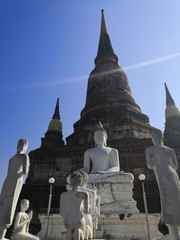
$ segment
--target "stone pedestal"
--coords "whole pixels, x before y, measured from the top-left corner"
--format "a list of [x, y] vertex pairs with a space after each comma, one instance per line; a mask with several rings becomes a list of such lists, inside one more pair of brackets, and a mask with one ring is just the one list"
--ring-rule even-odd
[[[146, 218], [145, 214], [135, 214], [128, 217], [126, 215], [125, 218], [121, 220], [119, 215], [112, 215], [106, 214], [108, 215], [100, 214], [98, 221], [98, 230], [95, 231], [95, 239], [103, 239], [130, 240], [134, 239], [143, 240], [147, 240]], [[59, 214], [50, 215], [48, 236], [48, 240], [65, 240], [66, 229], [64, 228], [62, 219]], [[149, 217], [150, 223], [151, 239], [158, 239], [161, 235], [158, 230], [158, 224], [160, 217], [158, 214], [150, 214]], [[46, 231], [47, 217], [44, 215], [39, 215], [40, 220], [42, 225], [41, 230], [37, 235], [42, 239], [44, 239]]]
[[101, 196], [100, 197], [100, 210], [101, 214], [135, 214], [139, 213], [139, 211], [136, 206], [136, 201], [132, 198], [133, 192], [133, 186], [134, 176], [130, 173], [125, 173], [122, 172], [118, 173], [114, 174], [116, 175], [106, 177], [106, 178], [99, 176], [96, 177], [96, 174], [94, 174], [94, 181], [93, 183], [93, 179], [89, 182], [88, 187], [96, 187], [97, 191], [97, 195]]
[[[99, 216], [99, 226], [95, 236], [98, 238], [102, 237], [106, 239], [129, 240], [135, 239], [142, 240], [147, 240], [147, 233], [146, 218], [145, 214], [136, 214], [128, 216], [126, 216], [121, 221], [120, 216], [116, 215], [104, 215], [104, 214]], [[153, 214], [149, 215], [151, 238], [152, 239], [157, 238], [161, 236], [161, 232], [160, 234], [158, 230], [159, 215], [151, 215]]]

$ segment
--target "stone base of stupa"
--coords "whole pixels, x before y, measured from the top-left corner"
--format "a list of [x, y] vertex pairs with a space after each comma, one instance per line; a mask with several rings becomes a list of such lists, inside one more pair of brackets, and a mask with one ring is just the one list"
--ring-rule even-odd
[[[121, 215], [112, 215], [106, 214], [108, 215], [100, 214], [98, 222], [98, 229], [94, 233], [94, 239], [105, 239], [130, 240], [134, 239], [138, 240], [147, 240], [147, 231], [146, 218], [145, 214], [131, 214], [123, 216]], [[66, 234], [66, 229], [64, 228], [62, 219], [59, 214], [55, 214], [50, 216], [48, 234], [48, 240], [65, 240]], [[159, 214], [150, 214], [149, 217], [150, 229], [151, 239], [157, 239], [162, 236], [158, 230]], [[44, 214], [39, 216], [41, 223], [41, 230], [38, 234], [40, 239], [44, 239], [46, 232], [47, 218]]]

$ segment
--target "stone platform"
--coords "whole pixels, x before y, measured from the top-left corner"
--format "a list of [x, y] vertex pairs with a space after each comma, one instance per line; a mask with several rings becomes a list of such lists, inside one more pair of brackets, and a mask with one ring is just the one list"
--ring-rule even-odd
[[[125, 215], [123, 219], [121, 215], [110, 215], [100, 214], [98, 222], [98, 230], [95, 230], [95, 234], [94, 239], [103, 239], [130, 240], [134, 239], [139, 240], [147, 240], [146, 218], [145, 214], [141, 214]], [[50, 216], [48, 236], [48, 240], [65, 240], [66, 233], [66, 229], [64, 228], [62, 219], [59, 214], [55, 214]], [[150, 214], [149, 216], [151, 236], [151, 239], [158, 239], [161, 235], [158, 230], [159, 214]], [[42, 225], [41, 230], [37, 235], [43, 240], [45, 235], [46, 229], [47, 217], [44, 215], [40, 215], [39, 217]]]
[[[105, 178], [100, 175], [101, 176], [96, 176], [96, 174], [91, 174], [95, 178], [90, 180], [87, 187], [92, 188], [96, 187], [95, 188], [99, 197], [100, 195], [100, 210], [101, 214], [132, 214], [136, 214], [140, 213], [136, 206], [136, 202], [133, 198], [134, 176], [130, 173], [119, 172], [114, 175], [112, 175], [105, 177]], [[94, 183], [92, 182], [95, 181]]]

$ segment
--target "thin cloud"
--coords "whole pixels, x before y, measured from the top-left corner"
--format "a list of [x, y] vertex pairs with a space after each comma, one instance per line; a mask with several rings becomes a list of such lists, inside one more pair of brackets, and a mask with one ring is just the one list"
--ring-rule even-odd
[[[45, 82], [41, 82], [33, 84], [22, 85], [18, 86], [13, 86], [8, 88], [9, 90], [12, 89], [12, 90], [16, 89], [26, 89], [38, 87], [45, 87], [55, 85], [71, 83], [87, 80], [89, 76], [87, 75], [83, 75], [85, 76], [81, 76], [72, 78], [64, 79], [53, 81]], [[166, 56], [150, 60], [136, 64], [124, 67], [121, 67], [125, 70], [130, 70], [144, 67], [165, 61], [175, 58], [180, 56], [180, 52], [172, 54]], [[117, 69], [110, 71], [106, 71], [96, 74], [97, 76], [120, 71]]]
[[46, 82], [45, 85], [52, 85], [59, 84], [70, 83], [77, 82], [87, 79], [88, 76], [86, 75], [78, 77], [76, 77], [67, 79], [54, 81], [50, 82]]
[[7, 89], [3, 89], [6, 90], [14, 90], [29, 89], [39, 87], [46, 87], [54, 85], [65, 84], [69, 83], [78, 82], [82, 81], [88, 78], [88, 75], [86, 75], [84, 76], [76, 77], [72, 78], [59, 80], [44, 82], [35, 83], [23, 85], [10, 86], [9, 85]]
[[125, 67], [124, 68], [125, 70], [129, 70], [143, 67], [150, 65], [151, 65], [161, 62], [171, 59], [175, 58], [180, 56], [180, 52], [172, 54], [166, 56], [154, 59], [140, 63], [132, 65]]

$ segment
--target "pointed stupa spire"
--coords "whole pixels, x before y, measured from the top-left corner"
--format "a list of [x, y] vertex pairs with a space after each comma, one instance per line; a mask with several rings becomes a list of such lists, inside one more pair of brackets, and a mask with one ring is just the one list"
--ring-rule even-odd
[[165, 84], [166, 100], [166, 104], [165, 115], [166, 119], [173, 116], [180, 116], [180, 114], [179, 110], [176, 106], [174, 101], [169, 91], [166, 83], [163, 84]]
[[97, 56], [95, 59], [95, 63], [96, 65], [102, 62], [111, 61], [118, 63], [118, 57], [116, 56], [112, 47], [109, 35], [107, 31], [106, 23], [104, 14], [104, 10], [102, 8], [101, 13], [101, 25], [100, 36], [98, 49]]
[[102, 15], [101, 26], [101, 30], [100, 34], [106, 33], [107, 34], [108, 34], [106, 24], [104, 13], [104, 9], [101, 10]]
[[175, 103], [169, 91], [166, 83], [163, 84], [165, 84], [166, 98], [166, 106], [170, 106], [175, 105]]
[[59, 105], [59, 98], [57, 98], [57, 100], [54, 112], [52, 119], [49, 124], [48, 131], [53, 131], [62, 132], [62, 124], [60, 120]]
[[56, 106], [55, 109], [54, 114], [52, 118], [53, 119], [59, 119], [60, 120], [59, 106], [59, 98], [57, 98]]

